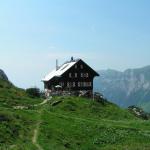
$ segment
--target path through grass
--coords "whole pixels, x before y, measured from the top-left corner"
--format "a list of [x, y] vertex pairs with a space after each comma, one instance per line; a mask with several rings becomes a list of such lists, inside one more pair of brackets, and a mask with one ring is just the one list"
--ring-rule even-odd
[[39, 117], [40, 117], [39, 121], [38, 121], [35, 129], [34, 130], [32, 139], [32, 143], [36, 146], [38, 150], [43, 150], [43, 149], [39, 144], [37, 139], [38, 139], [39, 132], [40, 128], [40, 125], [42, 121], [41, 119], [42, 111], [41, 109], [39, 112]]

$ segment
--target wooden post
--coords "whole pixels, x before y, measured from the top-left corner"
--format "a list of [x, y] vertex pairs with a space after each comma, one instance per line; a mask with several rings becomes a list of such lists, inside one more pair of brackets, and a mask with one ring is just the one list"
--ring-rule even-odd
[[92, 91], [93, 99], [94, 102], [94, 91]]

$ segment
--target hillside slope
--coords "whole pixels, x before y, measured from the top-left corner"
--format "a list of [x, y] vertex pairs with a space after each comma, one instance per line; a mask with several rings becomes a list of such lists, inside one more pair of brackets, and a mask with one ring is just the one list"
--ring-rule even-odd
[[0, 114], [0, 122], [1, 120], [0, 129], [0, 149], [6, 149], [21, 150], [23, 146], [23, 150], [50, 150], [48, 149], [56, 150], [74, 150], [78, 149], [85, 150], [89, 149], [94, 150], [110, 150], [122, 149], [135, 150], [142, 149], [149, 150], [150, 144], [150, 121], [143, 121], [137, 118], [126, 110], [122, 109], [117, 106], [113, 104], [108, 102], [102, 103], [90, 100], [85, 98], [73, 97], [55, 97], [48, 103], [35, 107], [31, 107], [27, 109], [23, 110], [16, 110], [9, 108], [1, 107]]
[[[140, 149], [149, 150], [150, 144], [150, 121], [145, 121], [140, 119], [136, 117], [127, 110], [120, 108], [116, 105], [112, 103], [105, 101], [101, 101], [97, 102], [90, 99], [85, 98], [68, 96], [69, 97], [54, 97], [48, 100], [42, 100], [43, 102], [39, 99], [31, 98], [26, 94], [25, 90], [17, 88], [7, 80], [0, 79], [0, 149], [5, 150], [75, 150], [79, 149], [82, 150], [114, 150], [119, 149], [138, 150]], [[13, 106], [28, 106], [26, 107], [21, 107], [17, 109]]]
[[[131, 105], [136, 105], [143, 106], [144, 109], [145, 107], [146, 103], [149, 104], [150, 100], [150, 66], [146, 66], [148, 67], [145, 67], [137, 69], [129, 69], [123, 72], [121, 72], [114, 70], [105, 70], [99, 71], [99, 72], [101, 76], [95, 80], [95, 90], [97, 90], [103, 93], [105, 97], [106, 97], [112, 101], [113, 102], [121, 106], [126, 107], [130, 106]], [[145, 109], [146, 110], [148, 111], [148, 109]]]
[[142, 149], [149, 150], [150, 144], [150, 131], [149, 133], [150, 125], [150, 121], [143, 121], [137, 118], [131, 114], [126, 110], [124, 110], [113, 104], [108, 102], [104, 104], [94, 101], [83, 98], [73, 97], [54, 97], [52, 101], [56, 102], [56, 105], [50, 106], [52, 105], [47, 105], [43, 111], [41, 118], [41, 125], [40, 125], [38, 142], [44, 150], [49, 150], [50, 146], [54, 150], [60, 149], [63, 150], [68, 150], [66, 149], [74, 150], [78, 149], [85, 150], [89, 149], [94, 150], [110, 150], [122, 149], [135, 150]]
[[3, 72], [5, 71], [0, 70], [0, 106], [10, 107], [12, 108], [14, 106], [21, 105], [30, 106], [31, 104], [35, 104], [41, 101], [42, 100], [30, 98], [27, 93], [26, 93], [24, 89], [22, 89], [18, 88], [11, 83], [8, 79], [7, 75]]
[[41, 102], [41, 100], [30, 98], [25, 91], [26, 90], [20, 89], [16, 87], [11, 83], [8, 80], [0, 79], [0, 106], [11, 107], [19, 105], [23, 105], [30, 106], [31, 104], [35, 104], [39, 102], [40, 100]]
[[36, 126], [36, 123], [38, 119], [38, 112], [31, 111], [30, 109], [26, 110], [13, 109], [17, 106], [24, 107], [32, 107], [33, 105], [41, 102], [41, 99], [34, 98], [30, 98], [23, 89], [20, 89], [14, 86], [8, 79], [6, 75], [5, 75], [3, 71], [0, 75], [0, 149], [5, 150], [13, 149], [14, 150], [22, 150], [20, 149], [27, 150], [31, 149], [35, 150], [37, 149], [35, 145], [32, 143], [30, 139], [31, 139], [33, 135], [33, 131]]
[[32, 138], [33, 130], [35, 127], [36, 122], [37, 118], [38, 117], [37, 112], [33, 112], [21, 110], [17, 109], [19, 110], [14, 109], [15, 107], [22, 108], [32, 107], [33, 105], [41, 102], [41, 99], [30, 98], [26, 93], [25, 90], [17, 88], [11, 83], [8, 80], [0, 79], [0, 149], [7, 150], [9, 149], [20, 150], [25, 146], [24, 150], [28, 150], [31, 149], [36, 150], [36, 148], [30, 140]]

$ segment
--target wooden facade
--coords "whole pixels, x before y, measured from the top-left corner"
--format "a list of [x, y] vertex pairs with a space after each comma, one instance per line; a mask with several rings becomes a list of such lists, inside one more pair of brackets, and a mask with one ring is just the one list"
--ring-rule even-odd
[[[72, 58], [70, 62], [67, 62], [68, 64], [72, 62], [75, 62], [74, 65], [73, 65], [60, 76], [55, 76], [51, 78], [51, 79], [47, 81], [44, 81], [43, 80], [45, 89], [49, 90], [53, 90], [52, 91], [56, 89], [55, 87], [58, 86], [60, 86], [62, 91], [93, 91], [93, 80], [95, 76], [99, 76], [99, 74], [95, 71], [82, 60], [81, 59], [75, 60]], [[57, 70], [58, 69], [63, 70], [63, 68], [61, 67], [57, 68], [56, 66], [57, 69], [56, 68], [56, 72]]]

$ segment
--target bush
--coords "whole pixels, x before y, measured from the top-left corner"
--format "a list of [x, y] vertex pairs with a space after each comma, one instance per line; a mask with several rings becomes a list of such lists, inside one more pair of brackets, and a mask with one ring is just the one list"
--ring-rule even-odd
[[28, 88], [27, 90], [26, 88], [26, 92], [30, 97], [34, 98], [35, 97], [40, 97], [40, 89], [38, 88]]

